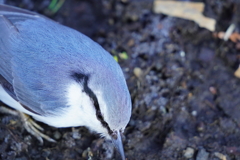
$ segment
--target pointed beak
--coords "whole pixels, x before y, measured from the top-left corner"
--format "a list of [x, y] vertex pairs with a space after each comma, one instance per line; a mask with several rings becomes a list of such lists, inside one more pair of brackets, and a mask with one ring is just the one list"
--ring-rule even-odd
[[112, 142], [113, 142], [115, 146], [118, 150], [122, 158], [122, 160], [125, 160], [125, 156], [122, 142], [122, 138], [120, 132], [118, 131], [116, 131], [116, 135], [118, 136], [113, 136], [112, 138]]

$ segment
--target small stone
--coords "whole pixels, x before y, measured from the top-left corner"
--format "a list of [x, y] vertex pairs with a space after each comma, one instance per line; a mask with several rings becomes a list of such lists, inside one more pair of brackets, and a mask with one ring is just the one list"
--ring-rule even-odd
[[180, 55], [181, 57], [185, 57], [185, 55], [186, 55], [184, 51], [180, 51]]
[[185, 150], [184, 151], [184, 157], [189, 159], [193, 157], [195, 150], [193, 148], [189, 147]]
[[28, 136], [24, 137], [24, 143], [28, 145], [32, 145], [32, 137], [30, 135], [26, 135]]
[[141, 69], [137, 67], [135, 68], [134, 68], [133, 72], [136, 77], [139, 78], [141, 77], [143, 73]]
[[210, 88], [209, 86], [209, 91], [214, 95], [218, 94], [217, 93], [217, 89], [215, 87], [211, 86]]
[[74, 130], [72, 133], [72, 137], [75, 139], [80, 139], [81, 137], [81, 133], [80, 135], [79, 130]]
[[54, 137], [54, 139], [60, 139], [61, 137], [61, 133], [59, 131], [55, 131], [53, 135]]
[[93, 155], [93, 153], [91, 149], [91, 148], [88, 147], [87, 149], [83, 151], [82, 156], [83, 158], [92, 159]]
[[135, 42], [134, 39], [130, 39], [127, 44], [130, 48], [131, 47], [134, 46]]
[[207, 151], [203, 148], [201, 149], [200, 150], [197, 155], [196, 160], [208, 160], [209, 154], [210, 153], [206, 152]]
[[192, 111], [191, 115], [192, 113], [192, 116], [197, 116], [197, 111]]
[[202, 122], [198, 124], [197, 129], [199, 132], [203, 132], [205, 130], [205, 126], [203, 122]]

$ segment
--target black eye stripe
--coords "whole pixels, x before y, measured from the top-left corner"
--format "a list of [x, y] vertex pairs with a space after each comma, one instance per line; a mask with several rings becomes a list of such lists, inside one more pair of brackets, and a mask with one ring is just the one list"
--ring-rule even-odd
[[83, 91], [89, 96], [92, 101], [93, 101], [96, 112], [96, 115], [97, 119], [101, 122], [102, 126], [106, 128], [107, 129], [109, 134], [111, 135], [113, 132], [110, 128], [107, 122], [105, 121], [100, 109], [98, 101], [96, 96], [92, 90], [88, 87], [88, 83], [89, 77], [88, 75], [85, 75], [81, 73], [73, 73], [72, 76], [76, 81], [77, 82], [82, 84], [83, 86]]

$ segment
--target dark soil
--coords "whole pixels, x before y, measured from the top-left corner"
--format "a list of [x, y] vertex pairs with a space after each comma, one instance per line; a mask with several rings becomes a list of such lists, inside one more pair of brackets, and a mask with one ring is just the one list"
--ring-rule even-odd
[[[118, 57], [119, 62], [125, 74], [132, 98], [133, 108], [131, 120], [125, 131], [124, 144], [127, 160], [183, 160], [187, 159], [194, 160], [240, 160], [240, 80], [233, 75], [239, 64], [239, 51], [234, 43], [230, 41], [225, 42], [213, 37], [213, 33], [190, 21], [152, 13], [152, 0], [67, 0], [55, 15], [49, 8], [50, 0], [41, 1], [21, 0], [17, 1], [5, 0], [8, 4], [41, 13], [65, 25], [76, 29], [89, 36], [100, 44], [113, 55]], [[101, 139], [95, 134], [89, 132], [85, 127], [62, 129], [58, 129], [41, 124], [47, 135], [56, 139], [57, 143], [44, 142], [43, 146], [23, 128], [21, 123], [17, 117], [1, 114], [0, 130], [0, 151], [1, 159], [8, 160], [23, 160], [34, 159], [45, 160], [106, 159], [119, 159], [118, 155], [111, 144]], [[239, 4], [238, 0], [203, 0], [206, 6], [204, 14], [217, 20], [217, 31], [225, 31], [231, 23], [239, 24], [238, 19], [240, 19], [238, 11]], [[123, 52], [128, 54], [127, 60], [120, 57]]]

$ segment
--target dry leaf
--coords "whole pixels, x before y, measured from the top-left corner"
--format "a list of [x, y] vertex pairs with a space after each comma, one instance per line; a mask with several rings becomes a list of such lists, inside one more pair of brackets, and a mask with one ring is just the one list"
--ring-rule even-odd
[[[229, 38], [232, 42], [237, 43], [239, 40], [240, 42], [240, 34], [236, 32], [232, 33], [229, 37]], [[214, 33], [213, 36], [219, 38], [220, 39], [224, 39], [226, 32], [217, 32], [219, 33]]]
[[234, 75], [238, 78], [240, 78], [240, 67], [235, 71]]
[[237, 42], [240, 40], [240, 34], [235, 32], [236, 33], [232, 33], [229, 38], [231, 41], [236, 43]]
[[181, 18], [185, 19], [192, 20], [197, 23], [201, 27], [203, 27], [211, 31], [214, 31], [215, 29], [216, 20], [211, 18], [205, 17], [202, 13], [204, 9], [204, 3], [200, 2], [187, 2], [171, 1], [159, 0], [155, 0], [154, 2], [153, 9], [155, 13], [162, 13], [167, 15]]

